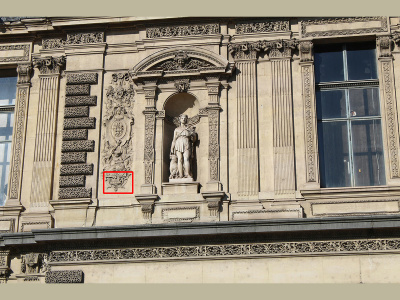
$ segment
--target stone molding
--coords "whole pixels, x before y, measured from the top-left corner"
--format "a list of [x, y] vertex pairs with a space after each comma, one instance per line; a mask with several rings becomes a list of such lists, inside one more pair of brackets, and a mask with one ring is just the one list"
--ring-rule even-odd
[[182, 36], [205, 35], [214, 34], [218, 34], [220, 31], [218, 23], [213, 23], [209, 24], [202, 24], [170, 26], [166, 26], [146, 28], [146, 37], [149, 38], [172, 37]]
[[191, 246], [159, 247], [87, 250], [57, 251], [51, 251], [49, 260], [50, 264], [67, 264], [97, 262], [102, 261], [106, 262], [131, 261], [163, 260], [178, 259], [202, 259], [248, 257], [272, 257], [306, 255], [332, 255], [371, 254], [400, 252], [400, 239], [394, 238], [387, 239], [350, 240], [328, 241], [285, 242], [271, 243], [259, 243], [237, 244], [213, 245]]
[[[173, 222], [192, 222], [195, 220], [199, 220], [200, 218], [200, 207], [198, 206], [190, 206], [186, 207], [180, 207], [166, 208], [162, 209], [161, 213], [163, 221], [168, 223]], [[194, 210], [196, 214], [192, 217], [183, 217], [171, 218], [168, 216], [168, 212], [173, 211], [178, 211], [181, 210]]]
[[268, 32], [285, 31], [289, 31], [289, 23], [288, 19], [283, 21], [268, 21], [258, 22], [240, 23], [235, 25], [235, 30], [236, 34], [240, 34], [259, 33]]
[[[17, 44], [13, 45], [1, 45], [0, 48], [0, 63], [7, 63], [18, 62], [29, 61], [30, 55], [30, 45], [28, 44]], [[2, 57], [1, 53], [4, 51], [5, 52], [10, 51], [14, 51], [17, 50], [22, 50], [24, 55], [20, 56], [8, 56]]]
[[[319, 19], [300, 21], [301, 31], [301, 35], [303, 38], [308, 37], [323, 37], [339, 35], [347, 35], [366, 34], [384, 32], [388, 32], [388, 23], [386, 17], [347, 17], [343, 18], [331, 18]], [[307, 29], [308, 26], [317, 25], [343, 24], [360, 23], [364, 23], [366, 24], [372, 21], [379, 21], [381, 26], [370, 28], [366, 28], [365, 26], [361, 25], [355, 29], [346, 29], [328, 30], [309, 32]]]

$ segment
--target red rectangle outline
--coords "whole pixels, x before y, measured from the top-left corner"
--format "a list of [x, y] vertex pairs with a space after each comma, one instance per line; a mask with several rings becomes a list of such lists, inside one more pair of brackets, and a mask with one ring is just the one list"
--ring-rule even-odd
[[[134, 192], [134, 172], [132, 171], [103, 171], [103, 194], [133, 194]], [[105, 192], [105, 178], [104, 174], [106, 173], [132, 173], [132, 192]]]

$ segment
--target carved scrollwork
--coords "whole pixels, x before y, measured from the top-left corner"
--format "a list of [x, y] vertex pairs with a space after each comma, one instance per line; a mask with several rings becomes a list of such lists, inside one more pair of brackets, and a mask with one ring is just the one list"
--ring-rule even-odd
[[383, 36], [381, 37], [377, 37], [377, 45], [379, 48], [379, 56], [382, 57], [389, 57], [392, 55], [391, 52], [392, 40], [390, 36]]
[[56, 284], [65, 283], [83, 283], [83, 271], [81, 270], [70, 270], [52, 271], [48, 270], [50, 271], [46, 272], [45, 283], [58, 283]]
[[289, 29], [289, 21], [268, 21], [264, 22], [259, 22], [243, 23], [235, 25], [236, 33], [236, 34], [257, 33], [265, 32], [282, 31], [288, 31]]
[[190, 80], [188, 79], [180, 79], [175, 81], [174, 85], [176, 89], [179, 93], [186, 92], [190, 87]]
[[48, 254], [44, 253], [29, 253], [21, 256], [21, 273], [28, 275], [33, 274], [38, 274], [46, 272], [48, 268]]
[[174, 58], [164, 61], [150, 68], [150, 70], [161, 70], [165, 71], [182, 70], [190, 70], [202, 68], [213, 67], [213, 65], [203, 60], [197, 59], [194, 58], [189, 56], [186, 51], [179, 50], [181, 51], [177, 51]]
[[292, 39], [293, 40], [278, 40], [272, 41], [262, 40], [254, 42], [231, 43], [227, 45], [229, 51], [235, 59], [245, 59], [256, 58], [256, 54], [262, 52], [266, 52], [269, 56], [274, 58], [279, 57], [286, 57], [291, 56], [292, 52], [296, 47], [298, 43], [296, 40]]
[[64, 56], [60, 56], [58, 57], [53, 57], [35, 58], [33, 59], [33, 63], [34, 67], [38, 68], [41, 74], [47, 74], [60, 73], [61, 70], [64, 66], [66, 62], [66, 57]]
[[[108, 87], [106, 95], [107, 99], [103, 125], [105, 129], [103, 132], [103, 138], [104, 142], [102, 158], [103, 158], [103, 171], [130, 171], [132, 167], [132, 154], [133, 150], [132, 139], [132, 127], [134, 120], [133, 112], [134, 102], [134, 90], [128, 73], [114, 73], [112, 77], [111, 85]], [[105, 179], [108, 184], [107, 188], [112, 188], [116, 191], [121, 188], [123, 188], [131, 175], [131, 173], [107, 173]]]
[[88, 33], [73, 33], [67, 34], [67, 38], [65, 43], [66, 45], [87, 44], [96, 43], [100, 43], [104, 42], [104, 32], [90, 32]]
[[19, 64], [18, 65], [17, 69], [18, 75], [18, 84], [25, 84], [30, 83], [31, 79], [32, 64], [30, 63], [23, 63]]
[[301, 58], [300, 59], [301, 62], [308, 62], [313, 60], [312, 55], [313, 42], [311, 41], [303, 41], [298, 44], [299, 49]]
[[146, 37], [149, 38], [167, 37], [180, 36], [203, 35], [211, 34], [215, 34], [219, 33], [219, 24], [200, 24], [198, 25], [194, 25], [172, 26], [157, 27], [151, 28], [146, 28]]

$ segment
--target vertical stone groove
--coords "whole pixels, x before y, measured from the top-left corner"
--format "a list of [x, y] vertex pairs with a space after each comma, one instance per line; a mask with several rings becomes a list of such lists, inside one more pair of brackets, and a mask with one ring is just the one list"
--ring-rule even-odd
[[237, 131], [238, 147], [238, 195], [243, 196], [258, 195], [258, 158], [257, 125], [257, 106], [256, 83], [256, 68], [255, 61], [249, 61], [247, 62], [237, 62], [237, 67], [240, 71], [237, 77], [238, 85], [238, 103], [237, 107], [238, 111], [238, 127]]

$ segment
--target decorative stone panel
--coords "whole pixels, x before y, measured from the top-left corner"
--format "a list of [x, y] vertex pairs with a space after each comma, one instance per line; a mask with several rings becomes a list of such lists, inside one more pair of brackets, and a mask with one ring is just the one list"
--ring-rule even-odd
[[96, 106], [97, 104], [97, 96], [69, 96], [71, 97], [66, 97], [65, 104], [66, 107], [79, 106]]
[[61, 175], [93, 175], [93, 164], [71, 164], [67, 165], [62, 165], [60, 171]]
[[67, 74], [67, 84], [97, 84], [98, 82], [98, 74], [96, 73], [79, 73], [77, 74]]
[[45, 283], [83, 283], [83, 271], [81, 270], [63, 270], [61, 271], [48, 271], [46, 272]]
[[95, 127], [95, 121], [96, 121], [94, 117], [89, 117], [87, 118], [76, 118], [64, 119], [64, 129], [94, 129]]
[[289, 31], [289, 22], [290, 21], [287, 20], [283, 21], [272, 21], [258, 22], [244, 23], [236, 24], [235, 26], [236, 34], [258, 33], [268, 32], [281, 31]]
[[64, 117], [67, 118], [85, 117], [89, 117], [89, 107], [87, 106], [79, 106], [77, 107], [66, 107], [64, 111]]
[[4, 62], [4, 63], [29, 61], [30, 51], [30, 45], [28, 44], [16, 44], [12, 45], [6, 45], [0, 46], [0, 63]]
[[85, 152], [71, 152], [67, 153], [62, 153], [61, 158], [61, 164], [83, 163], [86, 163], [87, 153]]
[[60, 187], [84, 187], [86, 179], [84, 175], [80, 175], [78, 176], [61, 176], [60, 179]]
[[73, 130], [63, 130], [63, 141], [78, 140], [87, 140], [88, 138], [88, 130], [86, 129], [77, 129]]
[[65, 44], [68, 45], [90, 44], [95, 43], [103, 43], [104, 41], [104, 32], [84, 32], [82, 33], [71, 33], [67, 34], [67, 38]]
[[88, 84], [84, 84], [80, 85], [71, 85], [66, 87], [66, 94], [67, 96], [80, 95], [89, 95], [90, 93], [90, 85]]
[[219, 24], [215, 23], [213, 24], [187, 25], [177, 26], [166, 26], [160, 27], [146, 28], [146, 38], [150, 38], [169, 37], [180, 36], [205, 35], [212, 34], [219, 34]]
[[92, 194], [92, 190], [91, 188], [87, 189], [83, 187], [75, 187], [71, 188], [60, 188], [59, 191], [59, 199], [67, 199], [86, 198], [91, 198]]
[[79, 151], [93, 152], [94, 150], [94, 146], [95, 144], [93, 140], [80, 140], [78, 141], [63, 141], [62, 146], [62, 152], [81, 152]]

